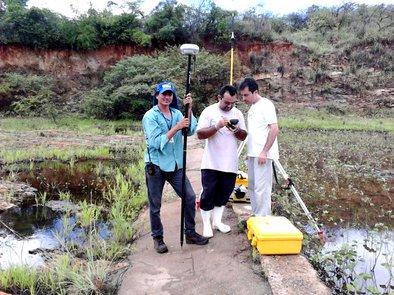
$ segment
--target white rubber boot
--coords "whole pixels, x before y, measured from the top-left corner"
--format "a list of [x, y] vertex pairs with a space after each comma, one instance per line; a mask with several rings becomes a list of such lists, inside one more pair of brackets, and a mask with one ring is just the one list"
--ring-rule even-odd
[[222, 207], [214, 207], [213, 212], [213, 228], [217, 229], [223, 233], [227, 233], [231, 231], [231, 230], [230, 226], [222, 223], [222, 217], [224, 209], [224, 206], [220, 206]]
[[211, 220], [210, 222], [212, 210], [206, 211], [200, 209], [201, 214], [203, 223], [203, 236], [207, 238], [209, 238], [213, 237], [213, 231], [211, 225]]

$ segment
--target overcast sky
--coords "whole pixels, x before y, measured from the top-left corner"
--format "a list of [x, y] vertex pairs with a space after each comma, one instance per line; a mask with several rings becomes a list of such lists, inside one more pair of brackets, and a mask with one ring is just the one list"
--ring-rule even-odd
[[[224, 9], [231, 10], [237, 10], [240, 12], [247, 10], [250, 8], [254, 7], [259, 11], [269, 12], [275, 15], [282, 15], [297, 11], [304, 10], [312, 5], [327, 6], [336, 6], [349, 1], [339, 0], [247, 0], [243, 1], [237, 0], [213, 0], [216, 4]], [[71, 7], [71, 6], [80, 13], [84, 13], [89, 8], [90, 3], [94, 3], [93, 6], [96, 10], [101, 11], [106, 7], [108, 0], [28, 0], [28, 7], [34, 6], [42, 8], [46, 8], [55, 12], [71, 17], [75, 16]], [[147, 14], [159, 3], [159, 0], [143, 0], [141, 6], [142, 10]], [[354, 3], [363, 3], [372, 5], [384, 3], [385, 4], [394, 4], [394, 0], [353, 0]], [[192, 5], [201, 1], [202, 0], [178, 0], [178, 3], [183, 3], [188, 5]], [[111, 0], [114, 2], [120, 7], [127, 1], [125, 0]], [[116, 10], [122, 12], [121, 7]], [[241, 7], [240, 3], [245, 4]]]

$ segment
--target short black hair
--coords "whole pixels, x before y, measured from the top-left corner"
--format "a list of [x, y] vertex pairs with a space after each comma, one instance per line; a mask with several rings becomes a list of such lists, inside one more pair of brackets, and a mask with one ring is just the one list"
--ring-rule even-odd
[[223, 95], [227, 92], [232, 96], [236, 95], [237, 94], [237, 90], [236, 87], [235, 87], [231, 85], [227, 85], [223, 86], [220, 90], [219, 94], [223, 97]]
[[243, 82], [240, 84], [239, 89], [242, 90], [248, 87], [249, 91], [253, 93], [254, 92], [257, 90], [258, 90], [258, 85], [256, 81], [252, 78], [245, 78]]

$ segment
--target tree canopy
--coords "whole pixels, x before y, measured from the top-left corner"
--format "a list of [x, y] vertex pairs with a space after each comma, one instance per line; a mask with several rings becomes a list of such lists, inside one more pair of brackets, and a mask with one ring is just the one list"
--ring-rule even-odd
[[280, 17], [259, 13], [252, 9], [244, 13], [222, 9], [209, 0], [204, 0], [194, 6], [179, 5], [176, 0], [162, 0], [149, 15], [144, 15], [139, 8], [139, 1], [129, 2], [127, 11], [119, 15], [112, 14], [110, 4], [106, 10], [99, 12], [92, 7], [85, 13], [71, 19], [44, 9], [26, 7], [27, 0], [0, 0], [0, 44], [19, 44], [36, 48], [68, 48], [80, 50], [96, 49], [101, 46], [116, 44], [133, 44], [163, 48], [168, 45], [177, 45], [187, 42], [203, 43], [212, 42], [216, 44], [229, 46], [229, 41], [232, 30], [239, 37], [268, 42], [275, 40], [287, 40], [303, 44], [314, 42], [328, 48], [339, 47], [350, 41], [356, 42], [374, 38], [382, 38], [393, 39], [393, 29], [394, 5], [380, 5], [372, 6], [360, 5], [349, 2], [337, 7], [321, 7], [314, 5], [302, 12], [296, 12]]

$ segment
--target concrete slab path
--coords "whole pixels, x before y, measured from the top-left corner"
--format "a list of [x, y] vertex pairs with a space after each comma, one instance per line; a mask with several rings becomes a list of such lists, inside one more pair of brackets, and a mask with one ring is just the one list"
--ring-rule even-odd
[[163, 223], [165, 231], [165, 240], [170, 252], [163, 254], [158, 254], [154, 251], [152, 239], [148, 228], [143, 236], [137, 240], [135, 253], [129, 257], [132, 266], [124, 277], [119, 293], [120, 295], [167, 294], [181, 295], [188, 294], [204, 295], [217, 294], [243, 294], [247, 295], [264, 294], [271, 294], [270, 288], [267, 281], [261, 276], [259, 264], [253, 264], [250, 254], [250, 246], [244, 233], [239, 233], [236, 226], [237, 220], [235, 213], [228, 209], [225, 218], [226, 222], [232, 226], [232, 233], [224, 234], [217, 232], [207, 245], [202, 246], [184, 244], [181, 249], [179, 239], [179, 223], [180, 201], [171, 201], [163, 205]]
[[[229, 234], [223, 234], [216, 231], [207, 246], [201, 246], [184, 244], [181, 249], [180, 244], [180, 199], [175, 196], [169, 185], [165, 189], [166, 201], [162, 206], [161, 212], [164, 229], [164, 239], [169, 249], [169, 253], [157, 254], [153, 248], [153, 241], [150, 235], [149, 220], [147, 212], [143, 213], [138, 222], [140, 229], [140, 237], [135, 244], [135, 251], [129, 258], [131, 267], [125, 275], [119, 293], [121, 295], [131, 294], [135, 295], [152, 294], [194, 294], [198, 295], [231, 294], [272, 294], [267, 280], [261, 276], [261, 264], [252, 262], [250, 245], [244, 233], [239, 231], [237, 227], [238, 220], [236, 215], [230, 208], [226, 208], [223, 220], [233, 228]], [[200, 164], [202, 153], [202, 143], [195, 139], [191, 139], [188, 145], [188, 176], [197, 195], [201, 191], [200, 173]], [[201, 233], [202, 222], [199, 213], [196, 213], [197, 231]]]
[[[165, 202], [162, 206], [162, 220], [164, 228], [164, 239], [170, 251], [165, 254], [157, 254], [153, 248], [153, 241], [150, 235], [149, 219], [146, 210], [137, 221], [140, 237], [135, 244], [135, 251], [129, 258], [131, 267], [125, 275], [119, 291], [119, 295], [168, 294], [175, 295], [194, 294], [198, 295], [231, 294], [251, 295], [262, 294], [283, 294], [287, 295], [296, 294], [331, 294], [330, 290], [320, 281], [315, 271], [306, 259], [300, 255], [262, 256], [257, 264], [252, 261], [251, 254], [251, 247], [244, 232], [239, 231], [237, 227], [239, 220], [247, 218], [250, 214], [245, 204], [235, 204], [230, 208], [226, 208], [224, 216], [224, 222], [230, 225], [232, 230], [228, 235], [216, 231], [206, 246], [186, 245], [180, 248], [180, 201], [171, 188], [166, 185], [165, 192]], [[201, 192], [200, 169], [200, 163], [202, 155], [202, 142], [193, 137], [189, 142], [188, 149], [188, 176], [197, 195]], [[196, 213], [197, 232], [202, 232], [200, 213]]]

